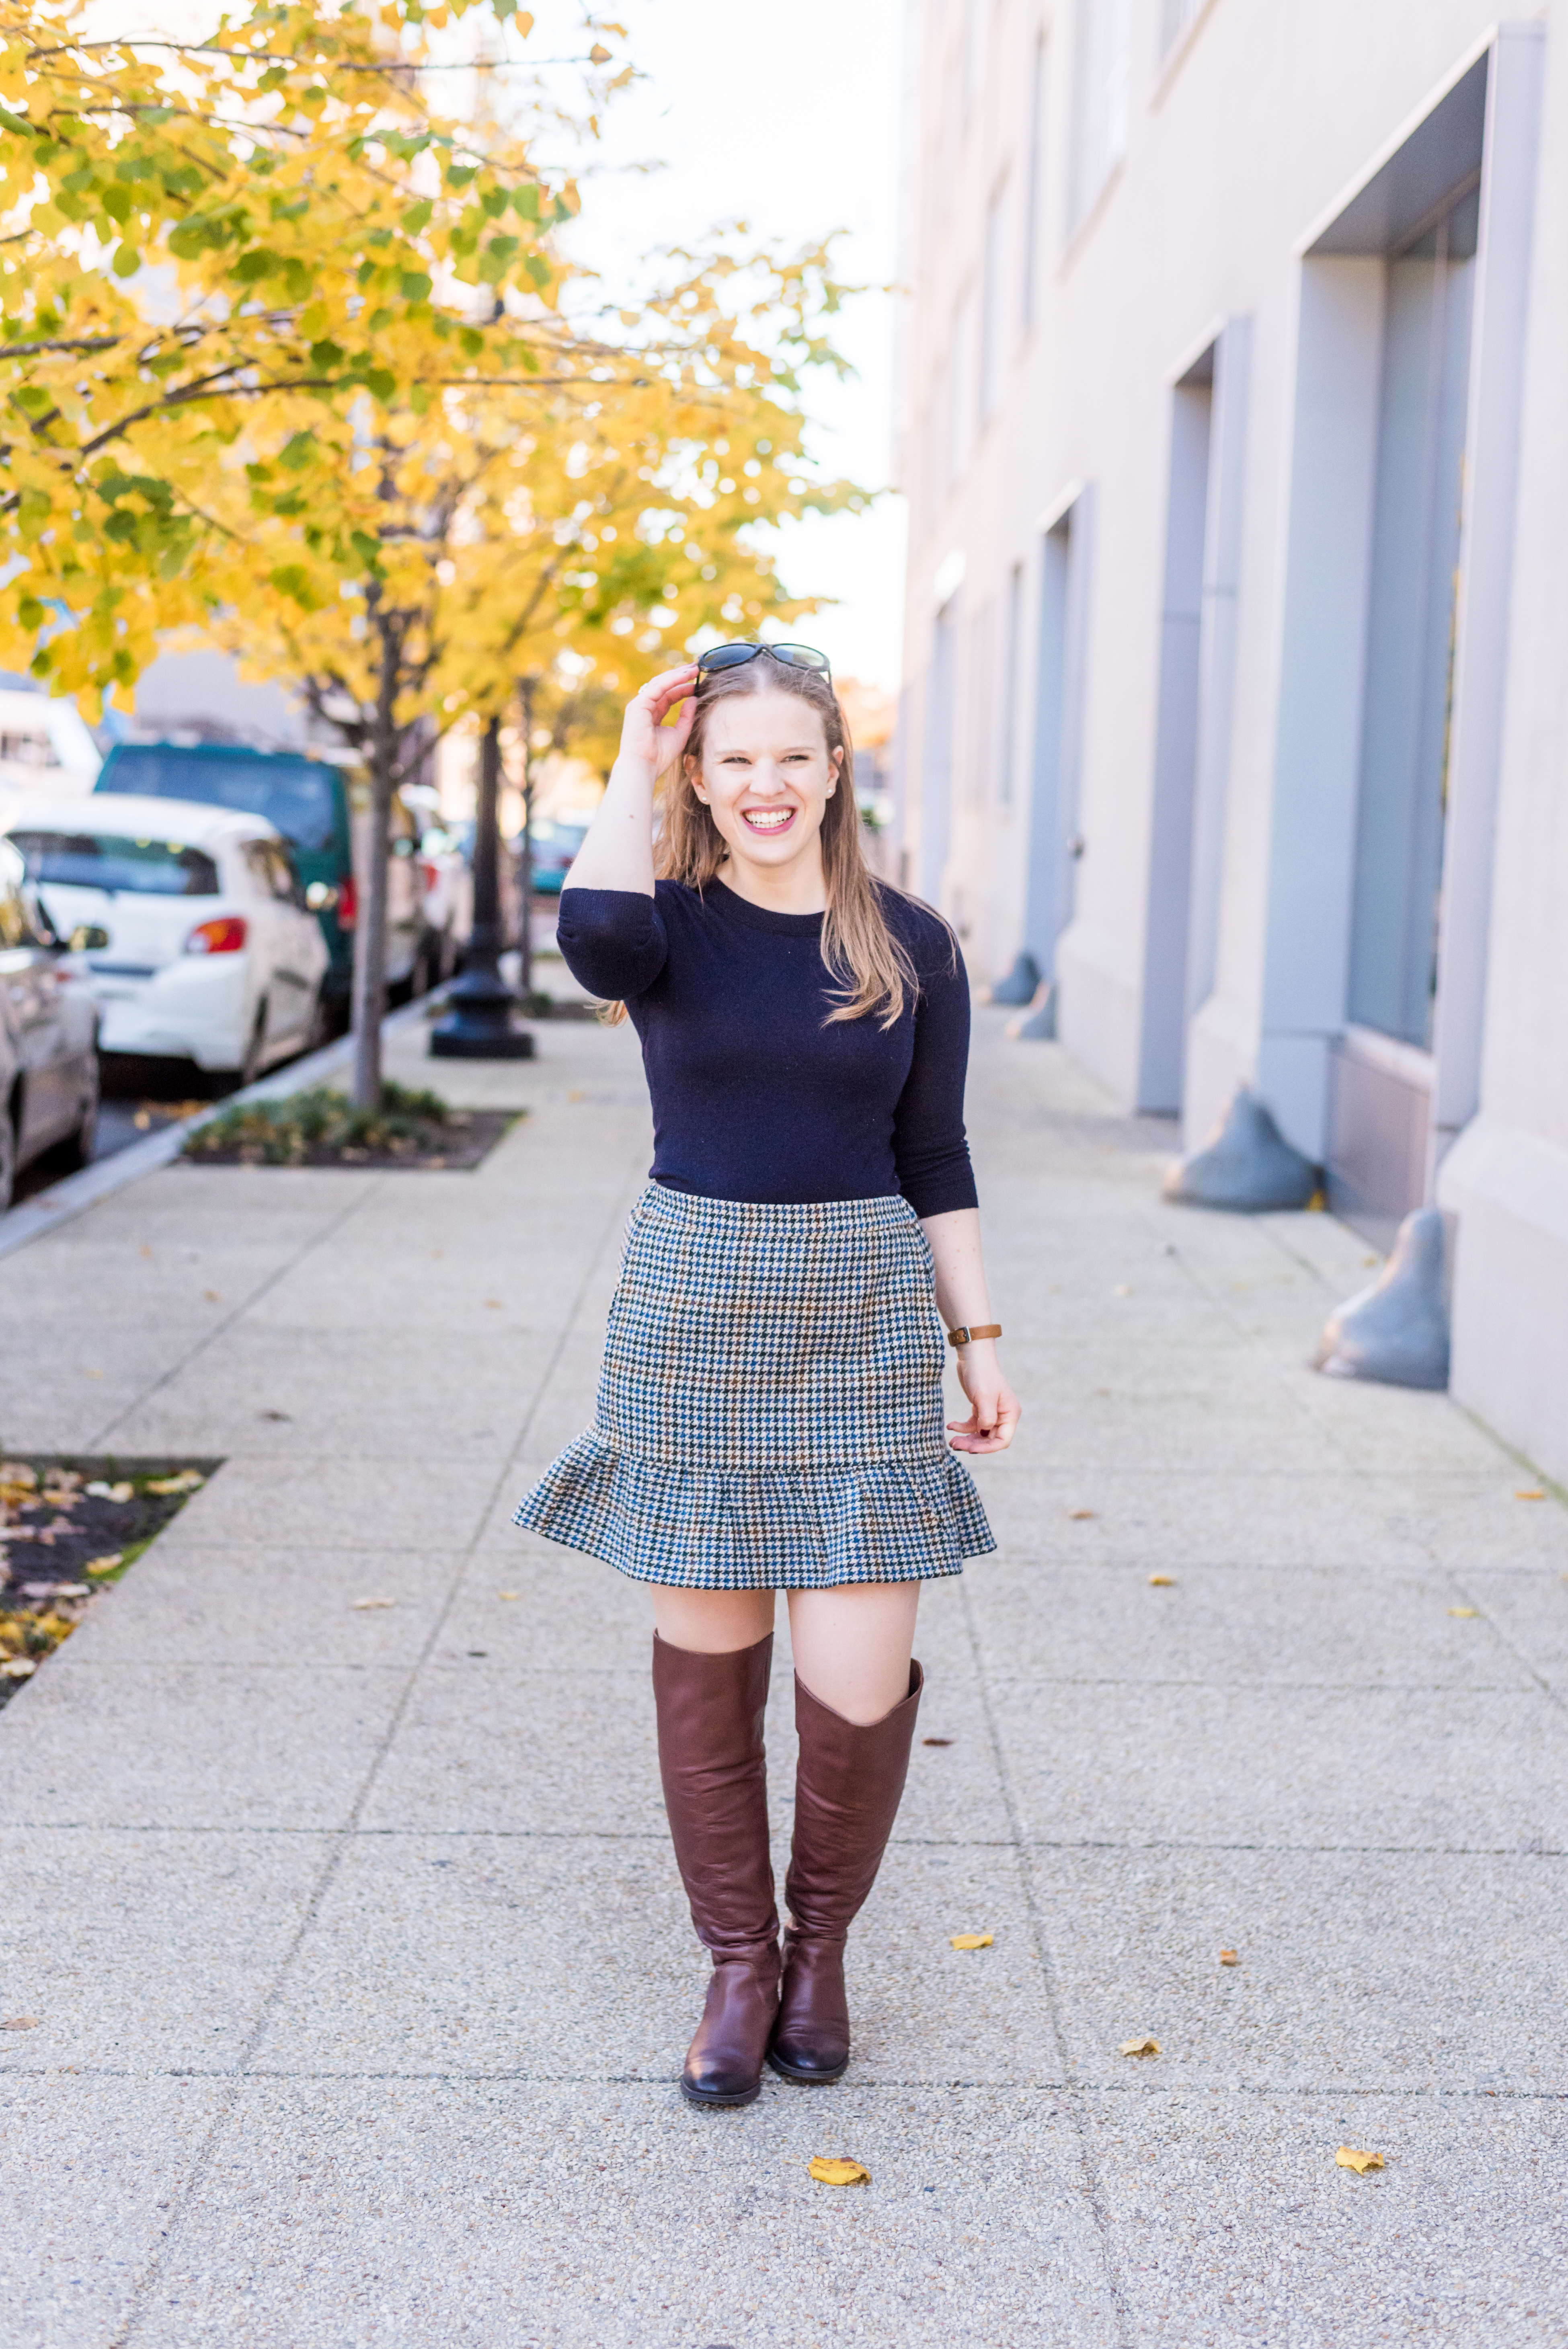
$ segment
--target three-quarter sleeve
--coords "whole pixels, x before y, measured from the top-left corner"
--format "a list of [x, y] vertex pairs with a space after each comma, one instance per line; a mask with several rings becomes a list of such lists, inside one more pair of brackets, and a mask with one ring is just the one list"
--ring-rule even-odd
[[569, 887], [561, 892], [556, 939], [567, 968], [589, 993], [607, 1001], [625, 1000], [644, 993], [664, 969], [668, 949], [665, 928], [655, 897], [639, 893]]
[[976, 1206], [977, 1195], [964, 1124], [964, 1099], [970, 1032], [970, 1004], [967, 977], [960, 954], [944, 931], [938, 952], [919, 954], [921, 993], [914, 1017], [914, 1042], [911, 1070], [900, 1094], [893, 1125], [893, 1154], [900, 1188], [919, 1217]]

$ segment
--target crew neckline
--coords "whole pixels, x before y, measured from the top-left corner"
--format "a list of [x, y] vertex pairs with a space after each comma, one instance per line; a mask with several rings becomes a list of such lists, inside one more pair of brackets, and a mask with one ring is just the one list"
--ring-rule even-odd
[[720, 912], [751, 926], [782, 935], [809, 936], [819, 933], [824, 917], [823, 912], [801, 915], [779, 912], [758, 905], [741, 896], [716, 875], [709, 886], [718, 895]]

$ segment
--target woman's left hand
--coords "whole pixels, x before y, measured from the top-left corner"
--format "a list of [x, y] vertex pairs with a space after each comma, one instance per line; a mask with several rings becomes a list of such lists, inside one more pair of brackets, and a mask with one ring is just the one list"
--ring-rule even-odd
[[958, 1350], [957, 1371], [960, 1382], [972, 1408], [967, 1420], [947, 1422], [952, 1449], [975, 1454], [1003, 1451], [1010, 1445], [1022, 1409], [1001, 1371], [994, 1340], [971, 1343]]

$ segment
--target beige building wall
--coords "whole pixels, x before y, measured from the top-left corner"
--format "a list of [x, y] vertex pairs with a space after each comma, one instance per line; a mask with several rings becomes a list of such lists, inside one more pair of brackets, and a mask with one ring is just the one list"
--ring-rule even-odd
[[1295, 1144], [1327, 1169], [1335, 1205], [1384, 1240], [1407, 1207], [1437, 1198], [1455, 1216], [1455, 1388], [1555, 1474], [1568, 1471], [1568, 0], [1497, 9], [1476, 0], [1320, 0], [1311, 10], [1232, 0], [912, 0], [906, 348], [900, 449], [913, 515], [899, 770], [902, 870], [955, 920], [977, 980], [998, 979], [1026, 947], [1055, 980], [1062, 1039], [1127, 1103], [1179, 1113], [1189, 1143], [1207, 1132], [1240, 1081], [1258, 1088]]

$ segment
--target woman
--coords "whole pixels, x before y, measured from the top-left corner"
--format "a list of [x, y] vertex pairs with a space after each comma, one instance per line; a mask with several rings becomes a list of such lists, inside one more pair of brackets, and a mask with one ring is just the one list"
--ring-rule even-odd
[[[676, 1858], [713, 1975], [680, 2085], [694, 2104], [738, 2106], [758, 2095], [763, 2064], [801, 2084], [838, 2080], [851, 2052], [842, 1961], [846, 1931], [873, 1883], [902, 1795], [923, 1675], [912, 1655], [919, 1586], [995, 1546], [967, 1473], [942, 1440], [943, 1312], [971, 1412], [950, 1427], [956, 1452], [1005, 1449], [1019, 1415], [997, 1363], [962, 1112], [968, 1033], [967, 985], [952, 934], [934, 914], [871, 877], [861, 858], [850, 744], [825, 658], [806, 647], [726, 645], [654, 679], [631, 702], [607, 792], [562, 891], [557, 936], [567, 965], [592, 992], [624, 1004], [642, 1040], [656, 1127], [653, 1176], [633, 1214], [608, 1328], [595, 1425], [564, 1452], [518, 1509], [517, 1523], [603, 1558], [653, 1588], [655, 1687], [661, 1774]], [[788, 1590], [800, 1753], [782, 1954], [769, 1855], [763, 1735], [777, 1588]], [[662, 774], [666, 781], [655, 878], [653, 800]]]

